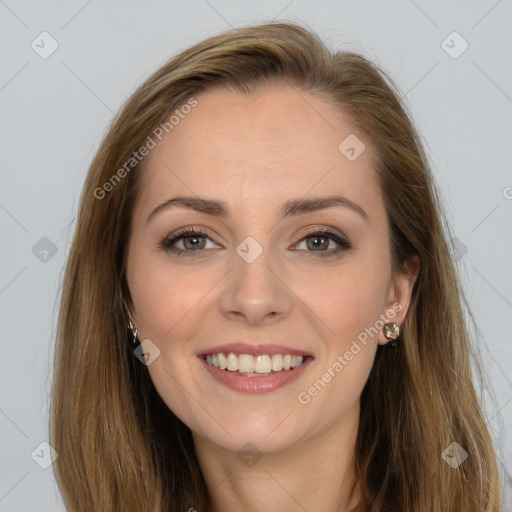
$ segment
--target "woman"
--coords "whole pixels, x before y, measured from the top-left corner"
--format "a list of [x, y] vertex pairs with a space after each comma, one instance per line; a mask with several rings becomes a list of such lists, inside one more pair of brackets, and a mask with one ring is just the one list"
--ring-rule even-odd
[[60, 312], [52, 407], [52, 444], [60, 455], [54, 464], [64, 500], [69, 511], [278, 511], [286, 510], [458, 512], [500, 512], [500, 482], [493, 446], [471, 382], [471, 345], [463, 317], [463, 298], [446, 241], [448, 232], [420, 140], [390, 80], [363, 56], [345, 52], [333, 53], [310, 31], [290, 23], [273, 23], [237, 29], [201, 42], [170, 60], [135, 92], [112, 125], [91, 166], [81, 198], [79, 217], [66, 271]]

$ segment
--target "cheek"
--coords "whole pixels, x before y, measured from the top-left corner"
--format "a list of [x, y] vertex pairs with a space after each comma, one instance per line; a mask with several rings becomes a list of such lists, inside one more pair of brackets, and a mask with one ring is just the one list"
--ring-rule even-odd
[[[159, 260], [155, 261], [154, 255], [145, 256], [143, 253], [139, 258], [134, 257], [132, 268], [132, 279], [130, 283], [130, 289], [135, 307], [137, 321], [139, 330], [144, 337], [154, 339], [156, 343], [162, 343], [173, 335], [174, 331], [179, 329], [182, 322], [185, 318], [194, 316], [194, 310], [205, 298], [205, 293], [215, 285], [215, 276], [195, 270], [193, 266], [186, 268]], [[190, 324], [190, 319], [186, 323]]]
[[208, 422], [203, 416], [206, 412], [190, 396], [199, 396], [200, 385], [196, 380], [198, 362], [192, 357], [195, 347], [189, 342], [195, 338], [206, 310], [211, 308], [211, 298], [207, 293], [218, 280], [210, 273], [198, 272], [192, 265], [187, 268], [163, 261], [152, 256], [142, 256], [133, 260], [130, 288], [137, 315], [137, 322], [140, 333], [140, 339], [149, 339], [159, 348], [159, 355], [147, 368], [150, 376], [159, 394], [170, 409], [190, 426], [200, 430], [201, 421]]
[[347, 345], [361, 333], [375, 325], [381, 313], [388, 282], [386, 269], [379, 263], [372, 263], [362, 259], [358, 262], [353, 261], [349, 264], [329, 269], [329, 271], [298, 279], [293, 290], [301, 291], [297, 293], [306, 306], [317, 316], [316, 323], [324, 325], [325, 341], [329, 340], [331, 350], [344, 350]]
[[317, 279], [308, 286], [305, 303], [316, 313], [316, 326], [327, 326], [317, 331], [324, 333], [321, 355], [314, 363], [309, 381], [300, 389], [296, 398], [305, 415], [309, 418], [321, 417], [326, 429], [352, 410], [366, 383], [372, 368], [377, 348], [376, 336], [379, 331], [374, 327], [381, 311], [381, 298], [384, 287], [375, 274], [368, 272], [368, 267], [363, 265], [361, 270], [355, 264], [349, 272], [347, 268], [332, 273], [324, 279]]

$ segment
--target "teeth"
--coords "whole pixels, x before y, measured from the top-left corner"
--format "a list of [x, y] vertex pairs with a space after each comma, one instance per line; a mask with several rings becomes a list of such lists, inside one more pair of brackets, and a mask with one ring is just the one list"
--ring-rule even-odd
[[[239, 362], [238, 357], [233, 353], [229, 353], [227, 357], [227, 370], [233, 372], [238, 370]], [[212, 363], [213, 365], [213, 360]]]
[[271, 360], [272, 371], [281, 371], [283, 368], [283, 356], [279, 354], [273, 354]]
[[303, 355], [279, 354], [275, 354], [271, 356], [266, 354], [255, 356], [248, 354], [243, 354], [237, 355], [233, 353], [219, 353], [217, 354], [210, 354], [206, 355], [206, 362], [214, 367], [233, 372], [239, 371], [241, 373], [250, 376], [257, 374], [262, 376], [269, 375], [273, 372], [284, 370], [288, 370], [303, 365]]
[[[241, 354], [238, 359], [239, 359], [239, 369], [240, 373], [250, 373], [254, 372], [254, 357], [251, 355], [245, 354]], [[235, 354], [230, 354], [233, 355]]]
[[254, 358], [254, 372], [262, 374], [263, 373], [270, 373], [271, 371], [271, 360], [269, 355], [259, 355]]

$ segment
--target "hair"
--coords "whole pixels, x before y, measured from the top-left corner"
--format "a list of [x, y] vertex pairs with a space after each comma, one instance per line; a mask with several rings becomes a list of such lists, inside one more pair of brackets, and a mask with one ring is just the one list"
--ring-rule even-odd
[[[59, 455], [54, 464], [57, 481], [68, 511], [139, 511], [211, 510], [211, 500], [196, 457], [190, 429], [169, 409], [158, 394], [144, 365], [136, 360], [123, 301], [130, 301], [125, 271], [132, 212], [142, 167], [133, 155], [177, 108], [205, 89], [218, 86], [249, 93], [268, 83], [281, 84], [324, 98], [366, 136], [375, 150], [377, 174], [389, 220], [393, 270], [409, 271], [408, 264], [415, 255], [421, 263], [397, 349], [379, 351], [361, 397], [361, 410], [354, 466], [371, 511], [436, 512], [499, 512], [502, 489], [495, 451], [472, 382], [471, 362], [478, 367], [464, 315], [465, 298], [447, 242], [449, 229], [422, 144], [396, 86], [384, 72], [362, 55], [346, 51], [331, 51], [311, 30], [293, 23], [276, 22], [233, 29], [200, 42], [169, 60], [135, 91], [112, 122], [90, 166], [80, 200], [78, 216], [63, 281], [57, 333], [50, 422], [50, 440]], [[455, 441], [469, 453], [467, 459], [455, 469], [443, 460], [442, 452]]]

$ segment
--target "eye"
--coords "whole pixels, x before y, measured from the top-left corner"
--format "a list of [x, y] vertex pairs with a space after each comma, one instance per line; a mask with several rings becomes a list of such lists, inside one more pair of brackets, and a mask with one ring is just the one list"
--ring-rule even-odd
[[[187, 228], [171, 235], [163, 239], [161, 246], [164, 250], [175, 253], [178, 255], [185, 253], [189, 253], [192, 255], [198, 255], [202, 249], [205, 249], [206, 239], [209, 239], [208, 234], [201, 230], [198, 230], [194, 228]], [[182, 243], [182, 247], [175, 247], [178, 243]]]
[[[313, 257], [327, 257], [335, 255], [343, 251], [351, 249], [352, 245], [347, 239], [329, 231], [330, 230], [315, 229], [309, 231], [304, 234], [300, 242], [297, 246], [298, 247], [302, 244], [306, 244], [306, 252], [310, 252], [315, 253]], [[338, 246], [331, 250], [327, 250], [331, 244], [332, 241]]]
[[[313, 253], [314, 257], [327, 257], [335, 255], [345, 250], [351, 249], [352, 245], [347, 239], [328, 230], [314, 229], [305, 233], [302, 237], [297, 247], [304, 243], [306, 244], [306, 249], [298, 249]], [[174, 253], [178, 256], [185, 253], [189, 255], [196, 256], [200, 254], [203, 249], [213, 248], [211, 247], [206, 247], [206, 240], [211, 240], [207, 233], [201, 230], [191, 227], [172, 234], [163, 239], [160, 245], [166, 251]], [[328, 251], [331, 242], [334, 242], [337, 246]], [[177, 247], [178, 243], [182, 243], [182, 247]]]

